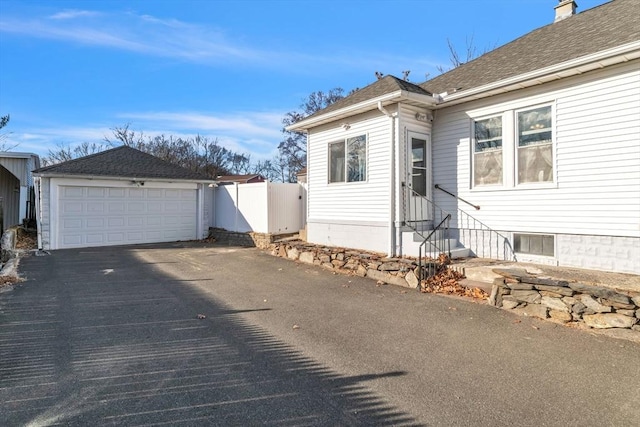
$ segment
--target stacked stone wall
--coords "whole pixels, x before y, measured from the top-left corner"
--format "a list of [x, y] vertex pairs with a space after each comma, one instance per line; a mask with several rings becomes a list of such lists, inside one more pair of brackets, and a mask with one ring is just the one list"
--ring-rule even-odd
[[599, 329], [614, 328], [632, 329], [640, 332], [640, 293], [626, 292], [604, 287], [528, 275], [522, 270], [496, 269], [492, 271], [504, 277], [495, 279], [489, 303], [495, 306], [514, 311], [519, 314], [557, 321], [563, 323], [583, 323], [590, 327]]
[[209, 237], [215, 239], [217, 243], [226, 244], [233, 246], [238, 246], [257, 247], [261, 249], [269, 249], [273, 241], [290, 235], [264, 233], [248, 232], [234, 232], [219, 228], [210, 228], [209, 233]]
[[337, 247], [333, 247], [309, 244], [301, 241], [273, 243], [270, 248], [272, 255], [298, 261], [303, 263], [317, 265], [337, 273], [370, 278], [382, 283], [391, 284], [415, 289], [419, 286], [418, 276], [419, 268], [416, 260], [404, 258], [388, 258], [384, 254], [354, 250]]

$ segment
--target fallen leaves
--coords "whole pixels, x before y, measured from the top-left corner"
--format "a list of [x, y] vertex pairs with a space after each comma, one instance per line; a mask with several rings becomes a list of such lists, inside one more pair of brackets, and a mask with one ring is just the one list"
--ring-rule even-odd
[[438, 258], [437, 263], [437, 274], [421, 282], [421, 292], [463, 296], [478, 299], [486, 299], [489, 295], [483, 290], [477, 287], [471, 288], [466, 287], [459, 284], [459, 280], [465, 276], [459, 272], [446, 267], [450, 262], [449, 257], [442, 253]]
[[0, 276], [0, 286], [2, 286], [14, 284], [21, 281], [18, 277], [12, 276]]
[[37, 249], [37, 234], [36, 230], [32, 229], [26, 229], [20, 226], [17, 230], [16, 242], [15, 245], [16, 249], [27, 249], [25, 250], [33, 249]]

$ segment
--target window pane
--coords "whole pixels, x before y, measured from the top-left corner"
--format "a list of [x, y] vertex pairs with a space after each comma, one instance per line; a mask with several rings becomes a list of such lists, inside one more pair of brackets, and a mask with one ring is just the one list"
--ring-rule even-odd
[[516, 253], [546, 256], [554, 256], [554, 243], [555, 237], [552, 235], [517, 234], [516, 234], [514, 234], [514, 249]]
[[345, 146], [344, 142], [330, 144], [330, 171], [329, 182], [344, 182], [345, 180], [344, 173], [345, 175]]
[[553, 163], [552, 144], [547, 144], [543, 145], [536, 145], [518, 148], [518, 183], [544, 182], [553, 182]]
[[543, 248], [542, 255], [549, 256], [554, 256], [554, 236], [543, 236]]
[[542, 243], [543, 241], [542, 236], [536, 235], [531, 235], [533, 236], [529, 236], [529, 243], [530, 245], [528, 253], [536, 255], [542, 255], [543, 251], [542, 248]]
[[523, 147], [531, 145], [552, 143], [551, 106], [543, 107], [518, 113], [518, 146]]
[[474, 125], [475, 133], [475, 145], [474, 152], [478, 153], [492, 150], [501, 149], [502, 145], [502, 117], [494, 117], [484, 120], [476, 121]]
[[474, 122], [474, 167], [473, 172], [474, 178], [474, 186], [489, 185], [498, 185], [502, 184], [503, 167], [502, 150], [502, 118], [498, 116], [487, 119], [481, 120]]
[[493, 150], [474, 154], [474, 186], [497, 184], [502, 184], [503, 180], [502, 179], [503, 175], [502, 171], [503, 167], [502, 160], [502, 150]]
[[347, 139], [347, 153], [348, 157], [347, 172], [347, 181], [351, 182], [360, 181], [366, 181], [366, 136], [362, 135], [354, 138]]
[[426, 140], [420, 139], [412, 138], [412, 172], [411, 170], [412, 178], [412, 187], [414, 191], [422, 196], [426, 196], [426, 153]]

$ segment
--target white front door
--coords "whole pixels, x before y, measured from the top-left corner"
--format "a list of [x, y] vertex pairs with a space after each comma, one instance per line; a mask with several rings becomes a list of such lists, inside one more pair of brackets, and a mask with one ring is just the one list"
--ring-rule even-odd
[[407, 169], [408, 205], [407, 220], [416, 223], [432, 219], [430, 206], [428, 206], [428, 200], [431, 200], [431, 160], [430, 137], [428, 134], [413, 132], [408, 132], [407, 163]]

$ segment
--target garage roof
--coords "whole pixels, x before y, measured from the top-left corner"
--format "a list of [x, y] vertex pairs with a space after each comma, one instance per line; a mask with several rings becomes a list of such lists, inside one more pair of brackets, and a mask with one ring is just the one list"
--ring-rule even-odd
[[182, 180], [214, 182], [207, 176], [170, 163], [136, 149], [126, 146], [121, 146], [109, 150], [57, 164], [37, 169], [33, 173], [39, 176], [54, 176], [69, 175], [99, 177], [107, 177]]

